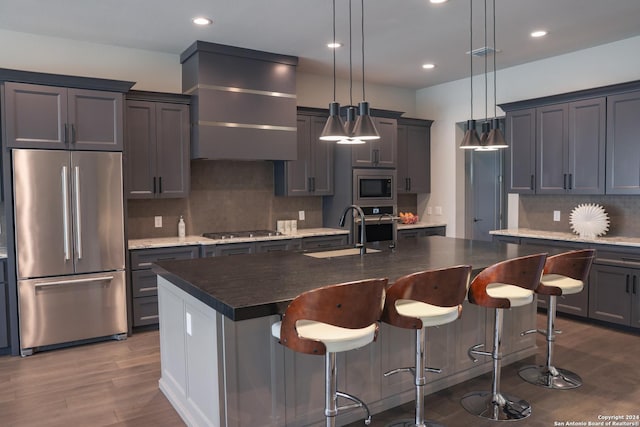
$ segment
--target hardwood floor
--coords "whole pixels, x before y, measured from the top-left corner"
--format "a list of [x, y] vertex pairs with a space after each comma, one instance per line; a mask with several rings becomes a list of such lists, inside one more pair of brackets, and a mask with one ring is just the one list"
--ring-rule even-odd
[[[135, 334], [124, 342], [111, 341], [35, 354], [27, 358], [0, 356], [0, 426], [135, 426], [172, 427], [185, 425], [158, 388], [159, 370], [159, 344], [157, 330]], [[560, 425], [555, 423], [570, 421], [597, 422], [599, 415], [640, 415], [640, 335], [627, 333], [566, 319], [559, 318], [556, 326], [566, 332], [556, 340], [555, 364], [579, 372], [585, 383], [579, 389], [560, 391], [543, 389], [521, 381], [516, 370], [524, 364], [534, 363], [533, 357], [503, 368], [502, 390], [529, 400], [533, 408], [531, 417], [515, 424], [530, 427], [546, 427]], [[467, 414], [459, 403], [459, 398], [469, 391], [488, 389], [491, 376], [485, 375], [426, 397], [426, 416], [450, 427], [481, 427], [498, 425]], [[372, 427], [386, 426], [394, 419], [412, 417], [413, 411], [412, 402], [373, 417]], [[539, 336], [540, 353], [535, 358], [536, 364], [543, 361], [544, 338]], [[545, 317], [538, 315], [539, 327], [544, 327]], [[363, 426], [362, 421], [349, 426]]]

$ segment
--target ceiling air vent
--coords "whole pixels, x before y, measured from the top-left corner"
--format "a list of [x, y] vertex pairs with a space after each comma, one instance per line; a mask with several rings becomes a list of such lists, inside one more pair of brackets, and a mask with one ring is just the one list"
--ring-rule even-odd
[[466, 54], [470, 54], [477, 57], [481, 57], [488, 56], [494, 53], [499, 53], [500, 51], [493, 48], [492, 47], [484, 46], [485, 47], [478, 48], [471, 51], [467, 51]]

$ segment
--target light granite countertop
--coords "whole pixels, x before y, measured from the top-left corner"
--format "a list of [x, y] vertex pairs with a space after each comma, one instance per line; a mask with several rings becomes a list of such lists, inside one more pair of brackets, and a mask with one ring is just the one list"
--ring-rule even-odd
[[581, 242], [593, 244], [598, 244], [613, 245], [635, 247], [640, 247], [640, 237], [608, 236], [597, 237], [593, 239], [586, 239], [572, 233], [566, 232], [558, 232], [539, 230], [524, 228], [519, 228], [515, 229], [503, 229], [490, 231], [490, 234], [495, 235], [530, 238], [575, 242]]
[[350, 233], [348, 229], [320, 228], [310, 228], [308, 229], [298, 229], [296, 233], [292, 234], [264, 237], [221, 239], [211, 239], [200, 236], [190, 235], [183, 238], [175, 237], [150, 238], [142, 239], [130, 239], [128, 242], [129, 249], [138, 249], [196, 245], [212, 245], [225, 243], [234, 243], [251, 242], [271, 240], [283, 240], [319, 236], [341, 235]]
[[397, 225], [398, 230], [411, 229], [422, 228], [439, 227], [446, 226], [447, 224], [443, 222], [440, 223], [436, 222], [430, 223], [432, 222], [417, 222], [419, 223], [411, 224], [406, 224], [398, 223], [398, 227]]

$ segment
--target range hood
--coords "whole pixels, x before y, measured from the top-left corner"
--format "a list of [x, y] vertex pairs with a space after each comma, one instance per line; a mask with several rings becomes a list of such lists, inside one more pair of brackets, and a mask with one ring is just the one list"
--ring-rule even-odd
[[295, 160], [297, 156], [296, 135], [296, 75], [297, 57], [264, 52], [200, 41], [196, 41], [181, 54], [182, 72], [182, 92], [192, 96], [191, 115], [192, 130], [191, 159], [279, 160]]

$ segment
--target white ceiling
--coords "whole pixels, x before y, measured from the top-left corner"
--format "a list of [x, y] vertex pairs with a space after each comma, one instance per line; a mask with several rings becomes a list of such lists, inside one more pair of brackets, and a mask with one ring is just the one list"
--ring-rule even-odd
[[[331, 75], [332, 54], [325, 44], [331, 40], [331, 0], [0, 0], [0, 28], [9, 30], [179, 54], [196, 40], [200, 40], [296, 56], [300, 57], [299, 70], [306, 72]], [[469, 12], [469, 0], [452, 0], [436, 6], [427, 0], [365, 0], [365, 47], [366, 81], [416, 89], [462, 78], [469, 74]], [[500, 52], [496, 57], [498, 69], [640, 35], [640, 0], [496, 0], [497, 47]], [[339, 76], [348, 76], [348, 0], [336, 0], [337, 16], [337, 39], [347, 45], [336, 53]], [[360, 0], [353, 0], [354, 79], [360, 79]], [[474, 0], [474, 49], [484, 45], [484, 0]], [[199, 14], [214, 19], [213, 25], [203, 28], [194, 26], [190, 19]], [[531, 39], [528, 33], [537, 28], [548, 29], [549, 35], [542, 39]], [[474, 73], [484, 71], [484, 59], [475, 58]], [[491, 46], [491, 0], [487, 0], [489, 40]], [[423, 62], [432, 62], [438, 65], [432, 72], [421, 69]]]

